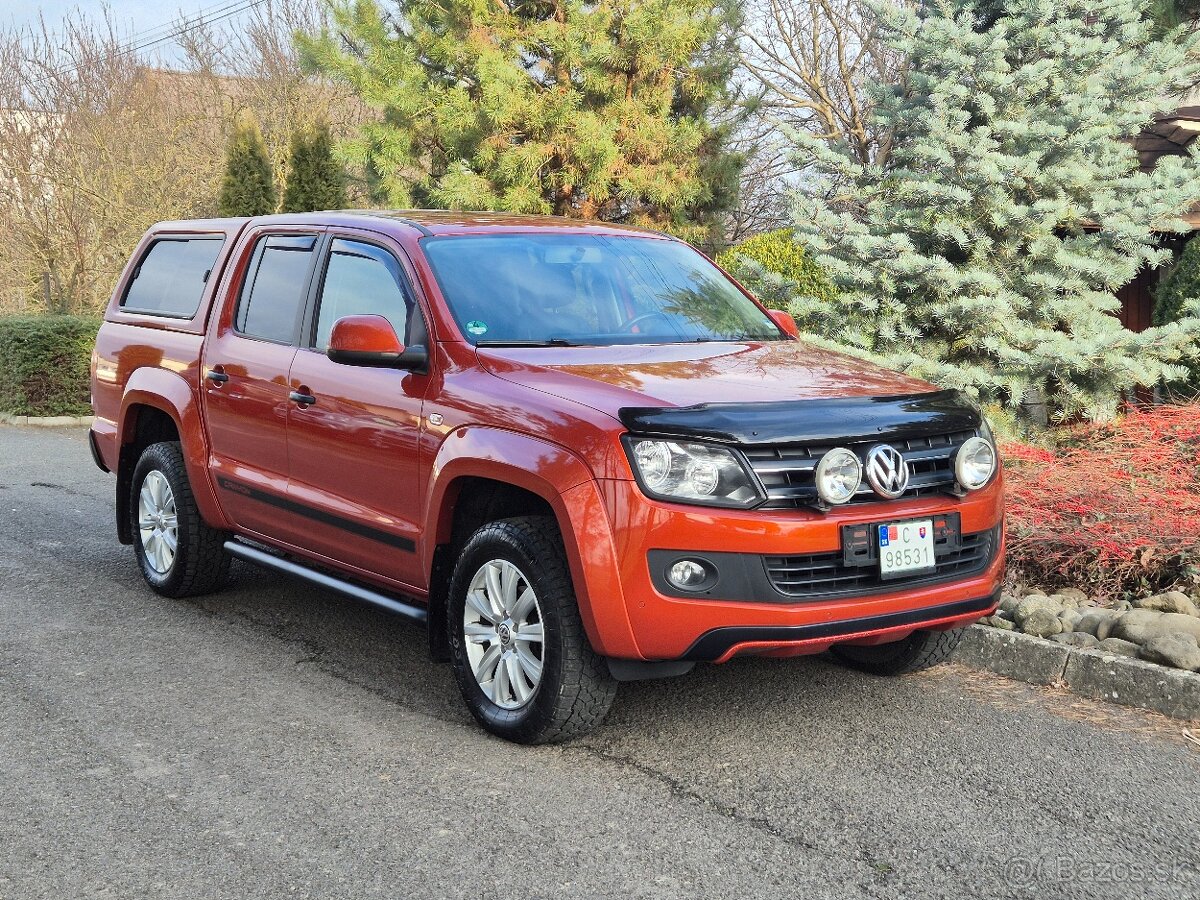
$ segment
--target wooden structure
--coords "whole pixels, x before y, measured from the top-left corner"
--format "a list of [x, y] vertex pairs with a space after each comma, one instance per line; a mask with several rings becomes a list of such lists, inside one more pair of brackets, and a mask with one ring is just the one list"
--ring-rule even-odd
[[[1192, 142], [1200, 135], [1200, 106], [1181, 106], [1171, 112], [1158, 115], [1153, 122], [1133, 140], [1143, 171], [1150, 171], [1162, 156], [1187, 155]], [[1134, 280], [1117, 291], [1117, 296], [1121, 303], [1119, 317], [1124, 326], [1133, 331], [1143, 331], [1152, 324], [1154, 289], [1163, 270], [1141, 271]], [[1164, 237], [1164, 242], [1177, 256], [1189, 236], [1184, 234]], [[1182, 218], [1194, 229], [1200, 228], [1200, 209], [1196, 209]]]

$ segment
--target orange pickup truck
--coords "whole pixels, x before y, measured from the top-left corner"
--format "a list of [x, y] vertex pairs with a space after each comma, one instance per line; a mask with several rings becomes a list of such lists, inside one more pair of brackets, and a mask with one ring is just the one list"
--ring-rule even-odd
[[97, 466], [116, 475], [116, 527], [152, 589], [175, 598], [215, 591], [235, 556], [428, 622], [433, 658], [450, 662], [468, 708], [485, 729], [520, 743], [562, 740], [600, 723], [620, 681], [683, 674], [697, 662], [723, 662], [738, 654], [785, 656], [823, 652], [873, 673], [898, 674], [937, 663], [953, 649], [961, 627], [996, 608], [1004, 551], [1002, 476], [992, 436], [977, 408], [956, 393], [800, 342], [790, 316], [767, 310], [703, 255], [669, 236], [631, 228], [561, 219], [436, 212], [333, 213], [161, 223], [144, 237], [119, 280], [99, 333], [93, 360], [91, 445]]

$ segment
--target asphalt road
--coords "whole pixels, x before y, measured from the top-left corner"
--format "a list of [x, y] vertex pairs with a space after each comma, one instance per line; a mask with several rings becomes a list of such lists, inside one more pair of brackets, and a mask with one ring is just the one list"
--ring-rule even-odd
[[880, 680], [839, 669], [824, 660], [741, 660], [675, 680], [626, 686], [602, 729], [563, 747], [523, 749], [488, 737], [468, 719], [447, 667], [428, 663], [422, 628], [302, 584], [239, 565], [230, 589], [190, 603], [165, 600], [146, 589], [111, 523], [112, 478], [92, 467], [83, 431], [0, 428], [0, 898], [515, 897], [1200, 897], [1200, 754], [1179, 736], [1179, 725], [951, 668], [901, 680]]

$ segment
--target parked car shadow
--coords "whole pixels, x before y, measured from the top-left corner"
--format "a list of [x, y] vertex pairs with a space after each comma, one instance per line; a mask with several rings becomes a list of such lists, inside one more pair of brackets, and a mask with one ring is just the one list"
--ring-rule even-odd
[[[741, 658], [722, 665], [700, 665], [683, 677], [623, 684], [605, 726], [595, 734], [602, 743], [634, 732], [646, 738], [679, 730], [702, 736], [753, 730], [764, 738], [775, 732], [787, 732], [789, 744], [800, 730], [827, 735], [831, 729], [852, 729], [865, 715], [877, 726], [900, 728], [921, 702], [921, 692], [912, 681], [874, 678], [840, 667], [824, 656], [789, 659]], [[431, 662], [425, 626], [296, 580], [235, 561], [229, 586], [223, 592], [191, 601], [210, 614], [236, 622], [248, 622], [286, 644], [299, 646], [297, 664], [309, 665], [408, 708], [449, 721], [470, 722], [448, 665]]]

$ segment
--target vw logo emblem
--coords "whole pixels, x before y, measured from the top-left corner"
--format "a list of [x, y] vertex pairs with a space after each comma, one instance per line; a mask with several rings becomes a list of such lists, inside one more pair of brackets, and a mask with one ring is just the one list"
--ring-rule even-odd
[[865, 471], [868, 481], [877, 494], [888, 499], [895, 499], [901, 497], [907, 489], [910, 475], [908, 467], [901, 453], [891, 445], [881, 444], [874, 447], [867, 453]]

